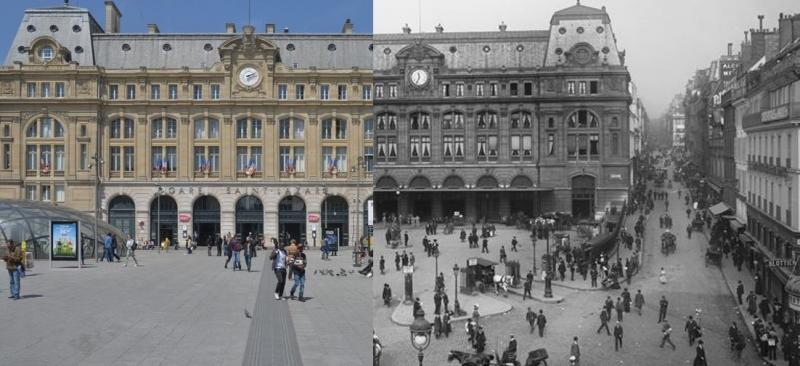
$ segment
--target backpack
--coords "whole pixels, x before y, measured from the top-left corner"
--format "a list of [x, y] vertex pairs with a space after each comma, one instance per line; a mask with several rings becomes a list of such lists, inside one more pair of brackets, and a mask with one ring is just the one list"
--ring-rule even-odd
[[134, 251], [138, 249], [138, 243], [135, 241], [134, 241], [131, 247], [131, 251]]

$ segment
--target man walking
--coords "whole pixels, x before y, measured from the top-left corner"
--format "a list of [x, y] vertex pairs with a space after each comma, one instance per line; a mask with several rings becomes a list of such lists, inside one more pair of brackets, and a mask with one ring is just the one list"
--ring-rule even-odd
[[624, 306], [620, 297], [618, 297], [615, 307], [617, 314], [617, 322], [622, 322], [623, 320], [623, 316]]
[[216, 248], [216, 254], [217, 256], [221, 256], [222, 254], [222, 240], [221, 236], [218, 235], [216, 238], [215, 242]]
[[618, 351], [622, 346], [623, 333], [623, 329], [619, 321], [617, 321], [614, 332], [615, 344], [615, 351]]
[[482, 242], [482, 244], [481, 253], [485, 253], [484, 252], [488, 254], [489, 253], [488, 248], [488, 239], [486, 238], [484, 238]]
[[276, 244], [270, 256], [272, 263], [272, 268], [277, 278], [277, 283], [274, 296], [276, 300], [280, 300], [283, 296], [286, 278], [286, 262], [287, 254], [281, 245], [276, 243]]
[[593, 266], [591, 269], [590, 273], [591, 277], [591, 286], [592, 288], [596, 288], [598, 286], [597, 284], [598, 272], [596, 268], [596, 267]]
[[[532, 284], [532, 277], [529, 277], [524, 283], [524, 287], [523, 302], [526, 298], [532, 298], [531, 292]], [[530, 276], [530, 271], [529, 274]]]
[[699, 340], [696, 349], [696, 356], [693, 363], [693, 366], [706, 366], [707, 364], [706, 360], [704, 347], [703, 342], [702, 340]]
[[574, 337], [573, 338], [573, 342], [571, 346], [570, 353], [570, 361], [571, 359], [573, 365], [578, 366], [579, 366], [580, 362], [580, 350], [578, 342], [578, 337], [576, 336]]
[[441, 299], [442, 301], [441, 295], [439, 291], [436, 291], [434, 295], [434, 299], [435, 309], [434, 314], [438, 315], [439, 314], [441, 313]]
[[608, 324], [609, 319], [608, 314], [603, 308], [600, 312], [600, 318], [601, 324], [597, 331], [598, 335], [604, 328], [606, 330], [607, 334], [607, 335], [611, 335], [608, 325]]
[[511, 251], [516, 252], [518, 252], [517, 248], [518, 242], [518, 241], [515, 235], [511, 242]]
[[757, 307], [757, 297], [753, 291], [751, 290], [749, 294], [746, 299], [748, 303], [748, 305], [747, 309], [751, 316], [755, 316], [756, 315]]
[[15, 244], [11, 239], [7, 243], [7, 249], [6, 253], [3, 257], [3, 259], [6, 263], [6, 267], [10, 278], [10, 294], [9, 298], [16, 300], [20, 299], [21, 277], [21, 269], [24, 257], [20, 247]]
[[506, 263], [507, 256], [505, 251], [504, 246], [501, 246], [500, 253], [500, 258], [499, 262], [502, 263]]
[[532, 310], [529, 306], [526, 315], [526, 321], [529, 323], [530, 327], [530, 333], [533, 334], [535, 326], [536, 320], [536, 315]]
[[140, 267], [139, 266], [138, 262], [135, 256], [135, 250], [137, 250], [137, 244], [132, 237], [129, 237], [126, 243], [126, 261], [123, 267], [127, 267], [130, 259], [132, 258], [134, 262], [136, 267]]
[[546, 323], [546, 318], [544, 314], [542, 309], [540, 309], [536, 320], [538, 329], [540, 337], [544, 337], [544, 330]]
[[669, 343], [672, 347], [674, 351], [676, 348], [670, 337], [672, 329], [668, 321], [664, 321], [662, 325], [662, 341], [660, 345], [661, 348], [663, 348], [665, 343]]
[[408, 231], [405, 231], [404, 234], [404, 246], [407, 247], [408, 247], [408, 243], [409, 239]]
[[744, 288], [743, 284], [741, 280], [739, 280], [738, 283], [736, 291], [738, 302], [739, 306], [743, 304], [742, 297], [744, 293]]
[[110, 264], [111, 263], [113, 262], [113, 253], [112, 249], [113, 243], [113, 238], [111, 234], [112, 233], [107, 233], [106, 237], [104, 239], [104, 256]]
[[233, 271], [236, 271], [237, 267], [241, 271], [240, 253], [243, 248], [241, 243], [238, 238], [234, 238], [231, 242], [230, 246], [233, 254]]
[[634, 305], [637, 309], [638, 311], [638, 315], [640, 315], [641, 317], [642, 312], [642, 308], [645, 303], [645, 302], [642, 292], [641, 294], [641, 290], [637, 290], [637, 293], [634, 298]]
[[668, 302], [665, 297], [665, 296], [662, 295], [662, 297], [659, 303], [659, 318], [658, 323], [659, 323], [666, 320], [667, 309], [668, 307]]
[[293, 275], [294, 283], [290, 291], [290, 298], [294, 299], [295, 290], [299, 288], [299, 301], [303, 302], [305, 301], [304, 294], [305, 272], [306, 274], [307, 259], [303, 245], [298, 245], [291, 268]]
[[685, 331], [687, 332], [689, 340], [689, 345], [691, 346], [693, 345], [696, 338], [698, 326], [696, 322], [693, 318], [693, 316], [689, 316], [687, 321], [685, 325]]

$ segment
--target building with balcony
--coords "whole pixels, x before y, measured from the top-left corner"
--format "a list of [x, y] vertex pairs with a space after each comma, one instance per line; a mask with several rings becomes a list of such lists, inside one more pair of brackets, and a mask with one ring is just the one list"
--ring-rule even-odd
[[554, 13], [547, 30], [511, 31], [502, 23], [497, 31], [448, 33], [440, 24], [433, 33], [412, 34], [407, 26], [401, 34], [375, 34], [376, 51], [374, 55], [376, 135], [376, 216], [397, 213], [425, 218], [462, 214], [471, 219], [495, 220], [517, 213], [532, 215], [554, 211], [569, 212], [578, 217], [594, 217], [613, 206], [620, 207], [627, 198], [631, 169], [631, 113], [630, 76], [625, 65], [625, 52], [618, 50], [608, 14], [605, 10], [576, 5]]
[[372, 187], [372, 35], [355, 33], [349, 19], [340, 33], [310, 34], [277, 33], [271, 23], [261, 33], [248, 24], [238, 33], [234, 24], [227, 24], [225, 33], [164, 34], [153, 23], [142, 33], [120, 33], [120, 10], [107, 0], [104, 27], [86, 9], [70, 6], [26, 10], [0, 75], [0, 197], [61, 204], [100, 217], [129, 235], [144, 239], [180, 238], [197, 232], [201, 244], [218, 233], [262, 234], [272, 238], [283, 232], [312, 243], [312, 234], [328, 229], [338, 232], [343, 246], [363, 232], [365, 209]]

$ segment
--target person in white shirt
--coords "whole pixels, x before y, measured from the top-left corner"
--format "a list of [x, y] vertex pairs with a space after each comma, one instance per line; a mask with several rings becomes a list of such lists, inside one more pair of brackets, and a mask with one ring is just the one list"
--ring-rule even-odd
[[122, 266], [127, 267], [128, 265], [129, 260], [132, 258], [134, 262], [136, 267], [140, 267], [139, 266], [138, 262], [135, 256], [135, 251], [137, 248], [137, 244], [133, 238], [129, 237], [126, 243], [126, 249], [127, 247], [126, 254], [126, 261], [124, 265]]

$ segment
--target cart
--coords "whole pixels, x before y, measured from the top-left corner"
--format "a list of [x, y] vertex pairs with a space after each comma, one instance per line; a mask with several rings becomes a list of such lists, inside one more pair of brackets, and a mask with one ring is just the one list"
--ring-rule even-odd
[[723, 252], [720, 246], [713, 246], [708, 248], [705, 257], [705, 266], [709, 266], [709, 263], [714, 264], [718, 266], [722, 265]]
[[666, 255], [670, 254], [675, 252], [676, 248], [676, 239], [675, 235], [670, 232], [664, 232], [661, 237], [661, 252]]
[[529, 352], [528, 357], [526, 361], [525, 366], [548, 366], [546, 361], [549, 357], [547, 352], [545, 348], [540, 348]]

